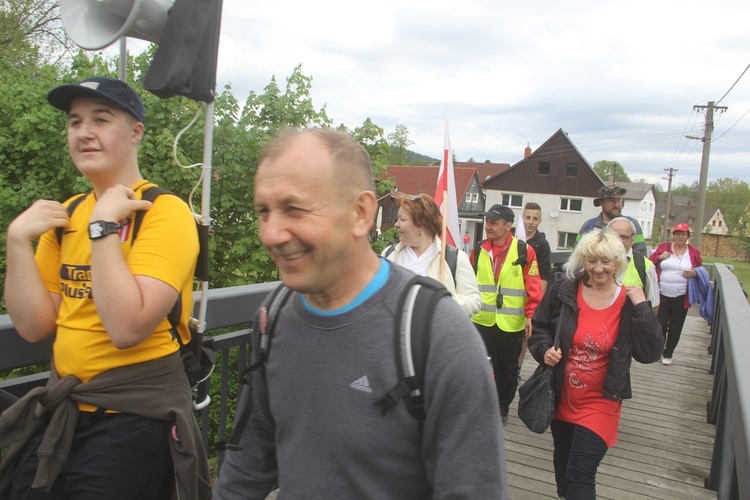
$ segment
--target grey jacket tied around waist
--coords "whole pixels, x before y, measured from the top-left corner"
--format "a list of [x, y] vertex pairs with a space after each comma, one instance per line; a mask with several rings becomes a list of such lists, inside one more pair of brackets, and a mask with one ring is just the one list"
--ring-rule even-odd
[[48, 425], [38, 450], [39, 465], [33, 486], [48, 492], [67, 460], [73, 440], [79, 413], [78, 402], [98, 407], [176, 424], [180, 441], [170, 438], [170, 449], [175, 471], [176, 483], [172, 498], [189, 499], [211, 498], [211, 490], [207, 459], [200, 436], [200, 431], [192, 411], [191, 393], [179, 354], [175, 353], [163, 358], [106, 371], [84, 383], [72, 375], [60, 378], [53, 366], [47, 386], [32, 389], [11, 407], [0, 414], [0, 450], [9, 448], [0, 465], [0, 500], [4, 500], [8, 494], [7, 489], [24, 446], [47, 421]]

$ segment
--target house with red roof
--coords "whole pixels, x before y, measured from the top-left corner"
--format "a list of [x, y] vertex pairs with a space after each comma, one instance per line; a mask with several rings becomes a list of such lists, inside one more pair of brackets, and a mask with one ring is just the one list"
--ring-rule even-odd
[[[485, 202], [480, 180], [480, 176], [491, 177], [510, 168], [510, 164], [462, 162], [454, 162], [454, 175], [456, 187], [456, 194], [459, 217], [459, 228], [461, 236], [468, 230], [472, 243], [478, 238], [482, 240], [482, 218], [479, 214], [485, 211]], [[434, 197], [440, 166], [412, 166], [388, 165], [386, 177], [392, 177], [395, 181], [396, 192], [413, 196], [424, 193]], [[398, 213], [398, 206], [390, 195], [379, 200], [382, 212], [380, 231], [384, 232], [393, 227]]]

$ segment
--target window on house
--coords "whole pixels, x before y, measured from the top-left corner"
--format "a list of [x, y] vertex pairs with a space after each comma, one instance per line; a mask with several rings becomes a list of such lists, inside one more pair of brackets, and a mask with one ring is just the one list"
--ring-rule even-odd
[[642, 209], [640, 210], [646, 211], [647, 209], [647, 204], [646, 202], [642, 202]]
[[506, 206], [517, 208], [523, 208], [523, 196], [515, 194], [502, 194], [502, 204]]
[[653, 213], [654, 207], [653, 203], [649, 203], [649, 211]]
[[476, 193], [476, 192], [472, 194], [472, 202], [474, 203], [478, 203], [479, 201], [479, 193]]
[[718, 226], [721, 227], [722, 227], [722, 221], [718, 221]]
[[539, 164], [539, 175], [550, 175], [550, 162], [544, 161], [540, 161]]
[[567, 164], [566, 165], [566, 176], [569, 176], [573, 177], [577, 176], [578, 169], [578, 165], [573, 163], [569, 163]]
[[465, 198], [465, 202], [467, 203], [471, 203], [472, 201], [472, 193], [468, 192], [467, 191]]
[[574, 233], [558, 232], [558, 240], [557, 249], [568, 249], [572, 248], [575, 243], [576, 238], [578, 233]]
[[716, 224], [716, 220], [712, 220], [712, 226], [714, 226], [715, 228]]
[[561, 198], [560, 206], [560, 210], [564, 211], [577, 212], [581, 212], [582, 208], [582, 199]]

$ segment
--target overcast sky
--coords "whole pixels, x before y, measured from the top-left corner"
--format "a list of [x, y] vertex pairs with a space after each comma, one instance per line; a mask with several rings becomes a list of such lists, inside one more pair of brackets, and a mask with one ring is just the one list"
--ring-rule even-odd
[[633, 0], [626, 2], [577, 0], [508, 2], [500, 0], [383, 0], [366, 2], [334, 0], [225, 0], [218, 66], [218, 89], [231, 82], [234, 96], [243, 100], [252, 89], [260, 94], [274, 74], [281, 85], [300, 62], [303, 74], [313, 77], [311, 96], [317, 109], [325, 105], [330, 119], [353, 130], [369, 117], [388, 134], [399, 124], [407, 125], [413, 151], [439, 158], [443, 147], [445, 117], [449, 119], [451, 145], [458, 160], [492, 161], [513, 164], [520, 160], [527, 142], [534, 150], [562, 127], [590, 164], [603, 159], [620, 162], [632, 179], [646, 178], [666, 188], [665, 168], [677, 168], [676, 184], [690, 184], [699, 178], [702, 141], [684, 139], [685, 134], [703, 135], [705, 114], [692, 109], [713, 100], [729, 109], [716, 115], [708, 178], [731, 177], [747, 180], [750, 154], [750, 72], [739, 78], [750, 63], [750, 3], [746, 0]]

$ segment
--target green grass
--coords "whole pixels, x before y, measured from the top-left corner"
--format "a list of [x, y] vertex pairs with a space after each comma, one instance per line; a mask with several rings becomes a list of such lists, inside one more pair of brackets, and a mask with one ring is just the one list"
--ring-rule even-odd
[[731, 259], [711, 257], [704, 257], [703, 259], [704, 263], [720, 263], [733, 266], [735, 275], [738, 279], [744, 291], [750, 296], [750, 262], [738, 261]]

